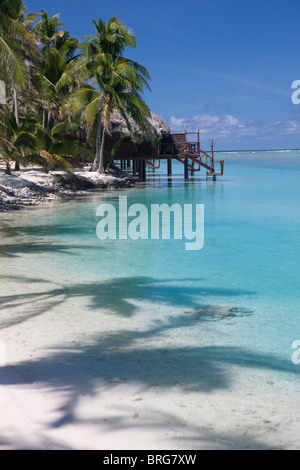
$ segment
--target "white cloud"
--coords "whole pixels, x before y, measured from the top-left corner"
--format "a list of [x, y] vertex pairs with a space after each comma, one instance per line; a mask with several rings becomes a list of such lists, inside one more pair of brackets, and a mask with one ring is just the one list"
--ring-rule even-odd
[[240, 142], [249, 137], [259, 141], [270, 140], [277, 140], [283, 137], [290, 136], [299, 136], [300, 142], [300, 121], [296, 120], [280, 121], [276, 121], [264, 123], [256, 122], [249, 119], [241, 119], [229, 114], [221, 116], [206, 114], [198, 114], [190, 119], [171, 117], [170, 126], [172, 132], [183, 132], [186, 125], [187, 131], [196, 131], [200, 129], [202, 139], [218, 139], [220, 143]]

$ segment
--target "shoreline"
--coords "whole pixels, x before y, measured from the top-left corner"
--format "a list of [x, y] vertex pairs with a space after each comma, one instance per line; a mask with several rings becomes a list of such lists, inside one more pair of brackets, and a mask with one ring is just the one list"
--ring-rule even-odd
[[[41, 167], [32, 167], [18, 171], [14, 171], [11, 175], [7, 175], [3, 172], [0, 173], [0, 212], [7, 212], [35, 206], [39, 206], [48, 202], [66, 197], [72, 197], [92, 191], [134, 187], [135, 183], [134, 178], [115, 167], [101, 174], [89, 171], [89, 167], [85, 167], [81, 169], [74, 169], [71, 174], [59, 170], [46, 173]], [[0, 171], [4, 169], [0, 165]]]

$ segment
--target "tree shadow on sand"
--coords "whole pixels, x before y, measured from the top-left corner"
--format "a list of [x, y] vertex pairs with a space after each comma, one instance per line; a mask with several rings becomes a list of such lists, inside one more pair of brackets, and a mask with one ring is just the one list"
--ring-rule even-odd
[[[52, 410], [55, 417], [48, 425], [50, 430], [66, 426], [83, 424], [93, 426], [98, 432], [109, 433], [118, 430], [149, 429], [153, 426], [157, 432], [165, 433], [166, 420], [174, 426], [185, 427], [187, 431], [182, 440], [195, 441], [195, 445], [205, 445], [205, 439], [216, 442], [216, 447], [222, 447], [225, 441], [233, 441], [235, 446], [245, 445], [245, 441], [233, 431], [221, 436], [196, 426], [185, 425], [175, 416], [168, 415], [166, 410], [160, 410], [160, 421], [148, 419], [126, 419], [134, 410], [126, 394], [124, 387], [132, 386], [142, 394], [150, 390], [177, 389], [183, 402], [189, 399], [189, 392], [197, 392], [201, 401], [201, 393], [212, 393], [218, 390], [230, 391], [232, 376], [231, 366], [245, 367], [251, 375], [251, 370], [291, 372], [289, 365], [281, 359], [268, 355], [258, 354], [236, 347], [213, 346], [207, 347], [158, 347], [150, 343], [144, 348], [145, 340], [165, 335], [173, 328], [182, 328], [182, 318], [173, 319], [165, 324], [141, 331], [116, 331], [107, 336], [95, 335], [91, 344], [79, 344], [72, 347], [59, 347], [55, 350], [48, 350], [45, 357], [33, 360], [30, 364], [26, 361], [16, 364], [14, 368], [18, 373], [16, 380], [12, 379], [8, 366], [1, 369], [2, 385], [30, 385], [34, 382], [38, 382], [42, 388], [47, 387], [47, 392], [63, 396], [63, 400], [58, 409]], [[98, 400], [99, 408], [94, 410], [92, 417], [79, 418], [77, 410], [84, 397]], [[115, 400], [113, 414], [110, 409], [103, 410], [101, 405], [104, 395], [107, 401], [107, 392], [123, 396], [122, 402]], [[250, 436], [246, 439], [249, 448], [268, 448]]]
[[[119, 390], [121, 395], [124, 386], [133, 386], [141, 393], [152, 388], [156, 390], [167, 390], [176, 386], [181, 394], [198, 393], [212, 393], [219, 390], [230, 391], [232, 384], [232, 367], [246, 368], [249, 372], [254, 371], [282, 372], [289, 374], [296, 374], [290, 363], [279, 357], [253, 352], [240, 347], [216, 346], [186, 346], [183, 340], [181, 347], [176, 341], [171, 347], [172, 334], [184, 338], [185, 331], [205, 322], [223, 321], [251, 315], [251, 311], [238, 307], [213, 305], [204, 300], [207, 296], [226, 297], [230, 304], [230, 298], [254, 294], [253, 292], [229, 289], [212, 288], [204, 285], [197, 279], [166, 281], [146, 277], [114, 278], [100, 283], [61, 285], [46, 281], [42, 293], [37, 287], [36, 292], [1, 296], [1, 309], [9, 309], [13, 315], [1, 323], [1, 328], [24, 322], [33, 317], [47, 313], [71, 299], [83, 297], [88, 299], [88, 309], [96, 315], [102, 315], [103, 309], [114, 315], [129, 319], [140, 311], [134, 302], [145, 301], [152, 304], [154, 310], [160, 304], [171, 307], [170, 314], [162, 319], [153, 319], [151, 326], [142, 325], [138, 330], [128, 329], [120, 329], [104, 334], [96, 334], [87, 341], [79, 340], [73, 345], [59, 345], [53, 350], [46, 350], [42, 357], [14, 364], [14, 369], [19, 373], [15, 378], [11, 375], [9, 366], [1, 368], [1, 384], [6, 385], [30, 385], [35, 382], [53, 394], [64, 398], [58, 409], [53, 411], [54, 419], [48, 423], [49, 429], [60, 428], [70, 425], [88, 424], [105, 433], [123, 428], [130, 430], [155, 426], [164, 432], [164, 419], [168, 419], [166, 411], [162, 409], [160, 424], [150, 423], [142, 419], [127, 421], [123, 417], [130, 412], [132, 403], [115, 403], [115, 413], [105, 418], [95, 411], [94, 417], [78, 418], [77, 408], [83, 396], [95, 399], [100, 403], [104, 392]], [[216, 441], [230, 439], [237, 443], [239, 438], [233, 431], [231, 436], [210, 435]], [[200, 425], [187, 431], [199, 436], [205, 441], [205, 434]], [[266, 448], [267, 446], [249, 437], [248, 443], [250, 448]], [[26, 279], [15, 277], [15, 282], [37, 284], [43, 282], [39, 279]], [[22, 315], [13, 317], [14, 309], [23, 311]], [[172, 313], [172, 307], [180, 308], [181, 314]], [[173, 416], [174, 426], [182, 424]]]

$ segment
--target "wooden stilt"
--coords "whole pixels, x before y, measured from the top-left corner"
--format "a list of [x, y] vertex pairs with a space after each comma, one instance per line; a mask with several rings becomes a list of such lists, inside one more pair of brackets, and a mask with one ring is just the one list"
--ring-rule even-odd
[[[200, 148], [200, 131], [196, 132], [188, 132], [171, 134], [168, 138], [164, 138], [161, 143], [157, 145], [157, 152], [152, 151], [148, 154], [155, 158], [146, 157], [147, 153], [140, 154], [136, 153], [132, 154], [130, 159], [119, 160], [121, 169], [132, 168], [132, 175], [138, 177], [140, 181], [144, 181], [146, 178], [147, 167], [152, 169], [154, 173], [155, 168], [160, 168], [161, 160], [167, 160], [167, 170], [168, 180], [170, 181], [172, 176], [173, 166], [172, 160], [178, 160], [184, 167], [184, 179], [188, 180], [190, 176], [194, 177], [196, 173], [205, 168], [207, 177], [212, 177], [215, 182], [218, 176], [224, 175], [224, 161], [214, 161], [214, 150], [215, 142], [210, 141], [211, 147], [211, 155]], [[192, 141], [186, 137], [190, 134], [196, 135], [196, 141]], [[220, 171], [216, 171], [215, 164], [218, 164], [217, 169], [220, 165]]]
[[189, 178], [189, 163], [188, 158], [185, 158], [184, 167], [184, 176], [185, 180], [188, 180]]
[[142, 168], [142, 180], [145, 181], [146, 181], [146, 164], [145, 160], [142, 160], [141, 164]]
[[167, 161], [168, 169], [168, 176], [171, 176], [172, 174], [172, 159], [168, 159]]

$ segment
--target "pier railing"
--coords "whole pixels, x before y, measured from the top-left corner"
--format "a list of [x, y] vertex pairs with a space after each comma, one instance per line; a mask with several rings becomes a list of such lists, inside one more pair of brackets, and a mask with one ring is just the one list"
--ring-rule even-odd
[[[138, 173], [141, 180], [144, 180], [146, 176], [146, 165], [150, 168], [155, 169], [160, 167], [160, 161], [166, 159], [168, 164], [168, 176], [172, 176], [172, 160], [177, 160], [184, 165], [184, 175], [185, 179], [189, 179], [189, 173], [199, 172], [202, 168], [206, 168], [206, 176], [212, 176], [215, 181], [217, 176], [222, 176], [224, 172], [224, 160], [216, 161], [214, 157], [214, 149], [215, 143], [209, 140], [211, 147], [211, 154], [202, 150], [200, 146], [200, 131], [189, 133], [175, 133], [164, 136], [164, 139], [156, 147], [135, 148], [135, 146], [129, 142], [124, 144], [119, 154], [115, 156], [115, 160], [120, 160], [121, 168], [126, 167], [126, 159], [129, 167], [132, 159], [133, 175]], [[187, 140], [190, 134], [196, 134], [196, 140], [192, 141]], [[125, 144], [130, 147], [127, 148]]]
[[[188, 168], [193, 172], [201, 171], [201, 167], [203, 167], [208, 171], [207, 176], [212, 176], [223, 175], [224, 171], [224, 160], [218, 161], [214, 160], [213, 146], [212, 142], [212, 156], [200, 148], [200, 144], [199, 133], [197, 142], [187, 142], [186, 139], [187, 133], [184, 134], [171, 134], [171, 139], [174, 135], [175, 137], [174, 141], [165, 142], [159, 143], [158, 153], [159, 157], [174, 158], [184, 164], [186, 163], [186, 159], [188, 159]], [[220, 171], [216, 173], [215, 165], [216, 163], [220, 165]], [[179, 139], [184, 139], [184, 141], [180, 141]]]

